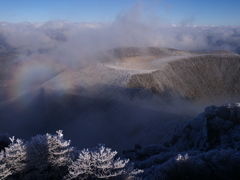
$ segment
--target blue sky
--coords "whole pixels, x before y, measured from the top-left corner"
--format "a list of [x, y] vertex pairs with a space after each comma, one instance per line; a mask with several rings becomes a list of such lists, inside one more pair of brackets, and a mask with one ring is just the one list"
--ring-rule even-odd
[[240, 13], [239, 9], [240, 5], [240, 0], [165, 0], [93, 0], [0, 0], [0, 21], [15, 22], [42, 22], [60, 20], [66, 20], [76, 22], [112, 22], [119, 13], [125, 12], [135, 5], [136, 3], [140, 3], [144, 7], [145, 13], [149, 14], [153, 13], [155, 17], [159, 17], [170, 23], [175, 24], [182, 23], [204, 25], [240, 25]]

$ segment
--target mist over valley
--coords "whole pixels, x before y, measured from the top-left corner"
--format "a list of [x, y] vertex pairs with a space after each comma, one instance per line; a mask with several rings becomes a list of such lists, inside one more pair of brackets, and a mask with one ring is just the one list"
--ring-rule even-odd
[[[144, 45], [141, 34], [132, 37], [130, 33], [123, 42], [127, 42], [128, 37], [134, 38], [128, 44], [137, 46], [125, 46], [114, 39], [107, 37], [108, 43], [102, 40], [103, 46], [95, 45], [94, 38], [99, 43], [98, 39], [105, 35], [110, 30], [114, 29], [116, 25], [105, 25], [73, 24], [65, 22], [51, 22], [40, 24], [19, 24], [1, 23], [2, 28], [1, 35], [1, 61], [3, 65], [1, 79], [1, 127], [7, 132], [26, 139], [38, 133], [54, 132], [58, 129], [63, 129], [67, 138], [71, 139], [75, 145], [82, 147], [91, 147], [98, 143], [103, 143], [116, 149], [121, 149], [131, 148], [135, 143], [143, 145], [161, 143], [173, 127], [187, 119], [192, 118], [204, 110], [204, 106], [219, 105], [230, 102], [234, 102], [239, 95], [239, 65], [238, 47], [232, 47], [227, 40], [222, 46], [208, 41], [209, 51], [202, 51], [202, 45], [194, 52], [162, 47], [153, 47], [154, 43], [150, 43], [152, 39], [148, 38], [149, 44]], [[170, 27], [176, 32], [183, 28], [194, 33], [192, 29], [201, 30], [202, 27]], [[173, 44], [188, 44], [179, 38], [175, 38]], [[227, 27], [209, 28], [208, 32], [217, 31]], [[229, 27], [228, 31], [238, 32], [236, 27]], [[234, 52], [220, 49], [229, 44], [228, 48]], [[12, 33], [8, 37], [5, 29], [10, 29]], [[118, 36], [119, 31], [109, 35]], [[24, 41], [15, 41], [24, 37]], [[180, 37], [185, 35], [178, 34], [174, 36]], [[187, 50], [191, 50], [192, 46], [188, 46]], [[126, 27], [132, 30], [136, 27]], [[196, 36], [190, 33], [189, 37]], [[215, 39], [220, 37], [211, 37]]]
[[[239, 147], [240, 139], [239, 132], [240, 106], [238, 102], [240, 97], [240, 26], [220, 26], [196, 25], [186, 22], [172, 24], [142, 15], [141, 9], [138, 4], [126, 12], [119, 13], [112, 22], [78, 22], [66, 21], [30, 22], [13, 23], [0, 21], [0, 132], [5, 134], [0, 134], [0, 170], [0, 178], [10, 177], [17, 179], [43, 178], [45, 172], [48, 178], [63, 179], [100, 178], [104, 179], [111, 178], [120, 174], [122, 179], [133, 178], [154, 179], [185, 179], [186, 177], [204, 179], [212, 178], [233, 179], [240, 177], [239, 173], [234, 171], [239, 163]], [[97, 170], [86, 175], [72, 169], [77, 168], [83, 168], [81, 158], [94, 158], [98, 152], [112, 157], [110, 170], [106, 171]], [[9, 165], [7, 152], [15, 151], [16, 146], [26, 159], [18, 161], [24, 165]], [[41, 165], [31, 165], [33, 158], [39, 158], [39, 153], [46, 154], [46, 159], [40, 158]], [[56, 157], [63, 155], [66, 161], [59, 165], [60, 159], [53, 160], [49, 157], [56, 151]], [[122, 160], [115, 158], [116, 152], [111, 152], [105, 146], [118, 151]], [[61, 146], [60, 150], [54, 150], [50, 152], [51, 147]], [[56, 169], [60, 172], [57, 177], [54, 173]], [[72, 148], [69, 141], [64, 141], [62, 131], [65, 139], [70, 139]], [[227, 169], [223, 163], [227, 158]], [[22, 140], [7, 137], [14, 136]], [[120, 170], [112, 171], [113, 167]], [[42, 164], [49, 164], [42, 168]], [[76, 148], [85, 150], [80, 151]]]

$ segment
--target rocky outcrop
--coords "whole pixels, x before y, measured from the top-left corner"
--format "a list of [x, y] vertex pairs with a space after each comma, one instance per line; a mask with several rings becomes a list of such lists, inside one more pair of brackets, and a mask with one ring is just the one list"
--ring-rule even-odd
[[214, 106], [210, 106], [205, 109], [205, 111], [196, 118], [187, 121], [175, 129], [169, 137], [172, 137], [164, 144], [168, 147], [176, 151], [197, 150], [203, 150], [205, 151], [213, 149], [226, 149], [230, 148], [233, 149], [240, 150], [240, 103], [235, 103], [233, 104], [228, 104], [218, 107]]

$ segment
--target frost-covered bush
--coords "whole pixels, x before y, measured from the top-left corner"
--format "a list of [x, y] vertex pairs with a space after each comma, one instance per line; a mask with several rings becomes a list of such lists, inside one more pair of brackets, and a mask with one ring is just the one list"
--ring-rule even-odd
[[16, 142], [14, 138], [15, 137], [11, 138], [10, 137], [11, 143], [8, 148], [7, 146], [5, 149], [5, 160], [6, 162], [13, 171], [18, 171], [22, 170], [25, 166], [26, 156], [26, 147], [24, 141], [23, 141], [20, 139], [16, 139]]
[[57, 131], [57, 134], [53, 135], [49, 134], [43, 135], [38, 135], [31, 138], [31, 140], [26, 142], [26, 150], [27, 156], [26, 163], [26, 167], [24, 170], [24, 175], [20, 176], [23, 178], [34, 179], [57, 179], [62, 178], [67, 172], [67, 166], [71, 163], [73, 158], [74, 148], [70, 147], [70, 142], [63, 139], [62, 131]]
[[109, 148], [104, 147], [103, 145], [100, 145], [94, 149], [90, 150], [86, 149], [82, 150], [79, 154], [78, 159], [69, 166], [69, 174], [66, 179], [121, 179], [130, 178], [131, 175], [139, 173], [141, 171], [133, 171], [133, 169], [131, 165], [129, 165], [129, 160], [117, 158], [115, 157], [117, 153], [116, 151], [113, 151]]
[[46, 135], [47, 139], [48, 147], [48, 162], [50, 163], [57, 168], [65, 166], [72, 162], [73, 155], [74, 151], [74, 147], [70, 147], [70, 141], [71, 140], [67, 141], [63, 139], [63, 135], [61, 130], [59, 130], [56, 135], [52, 135], [48, 134]]
[[[236, 180], [240, 179], [240, 166], [239, 168], [240, 160], [240, 152], [232, 149], [226, 150], [213, 150], [206, 152], [197, 152], [199, 153], [194, 152], [193, 155], [188, 155], [183, 153], [173, 156], [164, 162], [158, 164], [154, 164], [149, 168], [144, 169], [144, 173], [142, 175], [143, 179], [153, 179], [176, 180], [186, 179], [207, 180], [213, 180], [211, 179], [226, 180], [230, 179], [232, 180]], [[164, 156], [164, 154], [161, 155]]]
[[19, 139], [15, 140], [11, 138], [12, 143], [10, 145], [0, 152], [0, 179], [4, 179], [8, 177], [12, 179], [60, 179], [64, 177], [68, 172], [68, 165], [71, 164], [73, 158], [74, 148], [70, 146], [70, 142], [63, 139], [62, 131], [57, 131], [57, 134], [53, 135], [48, 134], [44, 135], [38, 135], [31, 138], [31, 140], [25, 142]]
[[24, 141], [17, 139], [15, 140], [13, 136], [11, 139], [10, 137], [11, 143], [11, 144], [3, 150], [0, 153], [0, 178], [3, 179], [13, 174], [21, 172], [25, 167], [26, 163], [26, 147]]
[[37, 135], [33, 137], [28, 141], [23, 141], [19, 139], [10, 138], [11, 144], [0, 152], [0, 180], [9, 179], [42, 179], [46, 180], [59, 179], [132, 179], [134, 176], [142, 171], [138, 170], [134, 170], [133, 165], [129, 163], [129, 160], [125, 159], [116, 158], [117, 152], [103, 146], [102, 145], [90, 150], [86, 149], [79, 151], [70, 146], [70, 142], [63, 139], [62, 131], [57, 131], [57, 134], [53, 135], [49, 134], [41, 135]]
[[0, 154], [0, 179], [4, 179], [11, 175], [12, 174], [11, 169], [6, 163], [5, 159], [5, 155], [4, 151], [1, 151]]

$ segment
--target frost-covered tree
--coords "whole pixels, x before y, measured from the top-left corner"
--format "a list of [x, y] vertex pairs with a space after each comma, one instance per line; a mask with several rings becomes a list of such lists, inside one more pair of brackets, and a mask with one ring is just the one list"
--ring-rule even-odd
[[62, 130], [58, 130], [56, 135], [53, 135], [47, 134], [48, 150], [49, 154], [48, 161], [54, 166], [58, 168], [61, 167], [63, 167], [70, 164], [72, 161], [74, 150], [74, 148], [70, 146], [70, 142], [72, 141], [68, 140], [68, 141], [63, 139], [63, 135]]
[[0, 154], [0, 178], [1, 180], [5, 179], [12, 174], [10, 167], [6, 164], [5, 158], [5, 154], [4, 151], [1, 151]]
[[7, 146], [5, 149], [5, 158], [6, 162], [14, 171], [18, 171], [22, 170], [25, 166], [26, 160], [26, 147], [24, 141], [20, 140], [22, 139], [16, 139], [15, 141], [14, 137], [9, 139], [12, 141], [8, 148]]
[[129, 163], [129, 159], [124, 159], [116, 158], [117, 152], [105, 147], [101, 145], [92, 150], [85, 149], [81, 151], [78, 151], [74, 148], [70, 146], [70, 142], [63, 139], [62, 131], [60, 130], [54, 135], [49, 134], [41, 135], [37, 135], [33, 137], [28, 141], [23, 141], [19, 139], [10, 138], [11, 144], [0, 152], [0, 180], [9, 179], [43, 179], [47, 180], [56, 179], [124, 179], [130, 179], [142, 171], [132, 169], [133, 165]]
[[184, 156], [180, 154], [177, 155], [179, 156], [175, 159], [178, 161], [185, 161], [189, 159], [189, 158], [188, 154], [185, 154]]
[[49, 165], [48, 160], [48, 148], [47, 135], [37, 135], [33, 137], [32, 136], [31, 140], [26, 142], [27, 150], [27, 170], [34, 171], [38, 170], [43, 171], [47, 169]]
[[28, 141], [23, 141], [19, 139], [15, 140], [14, 141], [14, 137], [10, 139], [12, 143], [10, 145], [0, 152], [0, 179], [5, 179], [9, 177], [13, 179], [62, 179], [68, 172], [68, 166], [74, 158], [74, 148], [70, 146], [70, 141], [63, 140], [63, 135], [61, 130], [54, 135], [47, 134], [45, 135], [38, 135], [33, 137]]
[[53, 179], [51, 178], [57, 179], [61, 178], [68, 173], [67, 167], [72, 161], [74, 148], [70, 146], [70, 141], [63, 140], [63, 135], [61, 129], [54, 135], [49, 134], [43, 135], [39, 135], [32, 137], [30, 141], [26, 142], [27, 160], [27, 165], [24, 174], [23, 178], [34, 179], [34, 178]]
[[125, 176], [131, 176], [131, 173], [138, 173], [137, 171], [133, 171], [133, 168], [128, 164], [130, 160], [126, 159], [122, 159], [118, 158], [115, 157], [117, 153], [116, 151], [113, 151], [109, 148], [104, 147], [103, 145], [99, 145], [99, 146], [92, 150], [85, 149], [81, 151], [80, 152], [77, 160], [72, 163], [69, 167], [69, 175], [65, 178], [68, 179], [107, 179], [111, 178], [115, 179], [122, 178]]
[[14, 137], [10, 138], [11, 142], [11, 144], [3, 150], [1, 151], [0, 156], [0, 170], [1, 176], [0, 174], [1, 179], [4, 179], [11, 175], [13, 175], [13, 177], [24, 169], [26, 164], [26, 147], [24, 143], [25, 142], [20, 139], [15, 139]]

